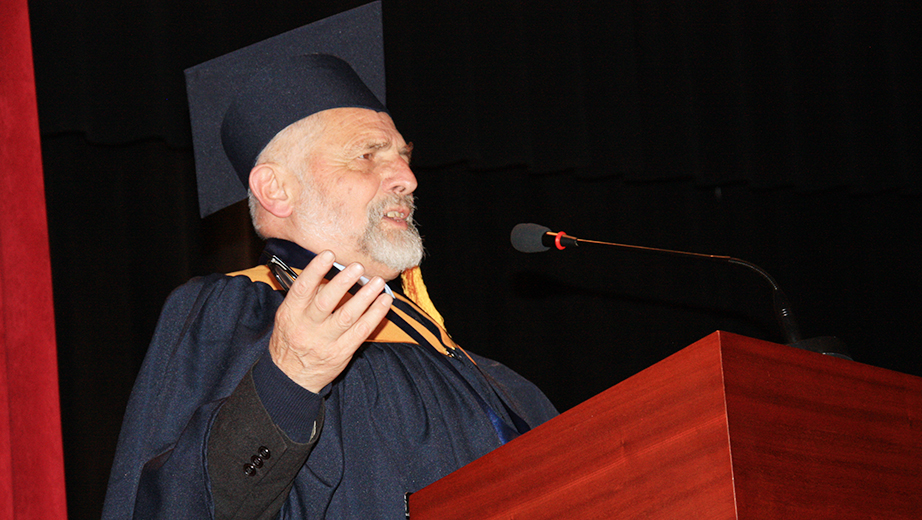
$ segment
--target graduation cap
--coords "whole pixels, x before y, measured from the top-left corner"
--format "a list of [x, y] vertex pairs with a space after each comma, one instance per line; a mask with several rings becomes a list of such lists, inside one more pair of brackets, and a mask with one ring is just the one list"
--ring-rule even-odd
[[295, 122], [315, 113], [332, 108], [357, 107], [385, 111], [385, 74], [380, 0], [319, 21], [255, 44], [185, 70], [190, 112], [201, 216], [206, 216], [246, 198], [249, 174], [259, 154], [278, 132]]

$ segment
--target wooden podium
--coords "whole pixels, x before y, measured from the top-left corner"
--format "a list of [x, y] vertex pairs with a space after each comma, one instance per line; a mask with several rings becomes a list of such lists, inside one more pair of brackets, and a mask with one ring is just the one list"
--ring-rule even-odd
[[718, 331], [410, 496], [409, 520], [566, 519], [922, 519], [922, 378], [722, 332]]

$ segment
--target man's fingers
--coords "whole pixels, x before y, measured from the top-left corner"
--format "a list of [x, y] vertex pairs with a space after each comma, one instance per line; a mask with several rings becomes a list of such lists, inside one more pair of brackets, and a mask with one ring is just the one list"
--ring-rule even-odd
[[378, 296], [383, 291], [385, 283], [381, 278], [375, 277], [369, 281], [347, 301], [340, 306], [333, 315], [332, 320], [340, 330], [345, 331], [354, 325], [370, 310], [369, 308]]
[[322, 281], [327, 273], [332, 267], [335, 260], [334, 254], [329, 251], [323, 251], [314, 258], [303, 270], [292, 285], [286, 297], [286, 302], [294, 308], [300, 310], [305, 309], [313, 300]]
[[364, 273], [364, 269], [362, 265], [355, 263], [349, 265], [320, 288], [314, 298], [313, 309], [308, 309], [308, 314], [315, 319], [325, 319], [329, 316], [336, 310], [343, 298], [352, 286], [356, 284]]
[[318, 323], [327, 320], [339, 305], [343, 297], [354, 284], [358, 282], [364, 272], [364, 268], [359, 264], [352, 264], [336, 275], [328, 282], [324, 280], [327, 273], [332, 269], [335, 257], [331, 251], [324, 251], [313, 259], [304, 269], [292, 285], [286, 297], [286, 304], [293, 315], [305, 317]]
[[352, 335], [352, 342], [361, 344], [365, 340], [366, 340], [385, 317], [389, 310], [393, 301], [392, 297], [386, 294], [379, 294], [361, 317], [346, 333]]
[[[364, 268], [360, 264], [352, 263], [327, 282], [323, 280], [326, 274], [332, 267], [335, 257], [330, 251], [324, 251], [311, 261], [291, 287], [286, 302], [294, 316], [298, 316], [320, 325], [325, 323], [324, 327], [333, 327], [328, 332], [340, 331], [334, 335], [341, 335], [361, 319], [384, 288], [385, 282], [377, 276], [371, 280], [352, 296], [344, 298], [348, 292], [360, 279], [364, 273]], [[368, 333], [379, 323], [385, 313], [376, 312], [371, 315], [374, 321]]]

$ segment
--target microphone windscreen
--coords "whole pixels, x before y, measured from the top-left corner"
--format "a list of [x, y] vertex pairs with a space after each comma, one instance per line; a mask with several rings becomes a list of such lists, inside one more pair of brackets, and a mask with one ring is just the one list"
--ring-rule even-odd
[[542, 238], [545, 234], [550, 232], [549, 228], [537, 224], [529, 223], [520, 223], [513, 228], [511, 232], [511, 241], [512, 245], [517, 251], [525, 253], [530, 253], [547, 251], [550, 247], [543, 245]]

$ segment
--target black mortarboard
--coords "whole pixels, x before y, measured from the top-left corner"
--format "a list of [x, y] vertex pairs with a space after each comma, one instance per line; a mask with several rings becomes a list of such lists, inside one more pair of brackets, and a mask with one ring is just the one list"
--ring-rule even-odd
[[200, 212], [202, 218], [247, 197], [248, 174], [258, 155], [277, 133], [292, 123], [323, 110], [342, 107], [360, 107], [384, 112], [385, 94], [384, 60], [380, 2], [374, 2], [285, 33], [185, 70], [198, 184]]

